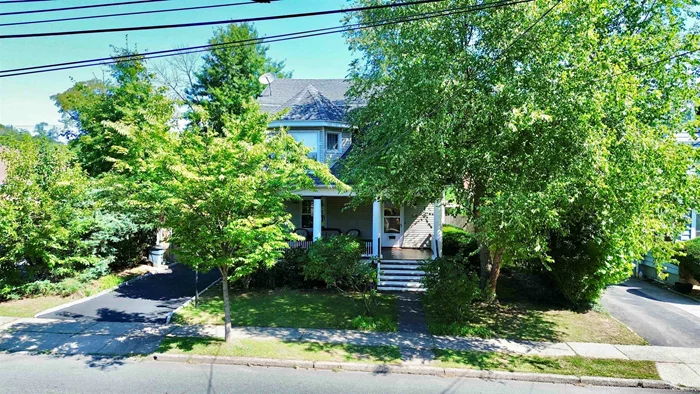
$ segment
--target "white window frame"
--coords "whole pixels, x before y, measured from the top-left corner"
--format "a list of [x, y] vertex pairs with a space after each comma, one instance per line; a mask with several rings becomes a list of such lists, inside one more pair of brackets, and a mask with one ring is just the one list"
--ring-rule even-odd
[[[340, 151], [341, 150], [342, 142], [342, 133], [340, 132], [327, 131], [326, 134], [326, 138], [325, 142], [327, 151], [336, 152]], [[335, 149], [330, 148], [328, 144], [328, 137], [331, 135], [335, 135], [337, 139], [337, 143]]]
[[[303, 198], [299, 205], [300, 219], [299, 228], [303, 228], [305, 229], [309, 228], [313, 228], [313, 202], [315, 198]], [[327, 227], [327, 205], [326, 198], [321, 198], [322, 212], [322, 226], [323, 228]], [[305, 201], [309, 201], [311, 204], [311, 214], [304, 214], [303, 205]], [[310, 216], [312, 225], [308, 227], [303, 227], [303, 216]]]

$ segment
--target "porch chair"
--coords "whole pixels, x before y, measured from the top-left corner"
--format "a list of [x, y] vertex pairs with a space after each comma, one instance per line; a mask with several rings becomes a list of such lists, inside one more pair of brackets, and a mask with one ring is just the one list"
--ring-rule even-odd
[[346, 235], [354, 236], [355, 237], [360, 238], [361, 234], [360, 230], [358, 229], [351, 229], [346, 232]]

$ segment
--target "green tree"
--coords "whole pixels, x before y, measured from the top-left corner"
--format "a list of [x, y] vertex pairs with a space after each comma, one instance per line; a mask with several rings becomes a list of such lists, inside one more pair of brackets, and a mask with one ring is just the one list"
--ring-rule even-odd
[[123, 167], [115, 169], [119, 171], [135, 171], [127, 166], [144, 153], [136, 150], [144, 147], [130, 147], [132, 140], [128, 135], [136, 130], [169, 130], [174, 113], [173, 102], [165, 96], [165, 88], [156, 87], [154, 75], [149, 72], [138, 53], [125, 49], [117, 50], [116, 55], [129, 57], [110, 66], [111, 79], [105, 81], [93, 80], [77, 83], [69, 89], [52, 97], [61, 112], [66, 129], [65, 136], [71, 139], [70, 146], [75, 149], [83, 168], [92, 176], [97, 176], [112, 170], [115, 162], [121, 163]]
[[101, 239], [99, 249], [116, 255], [115, 266], [128, 266], [140, 260], [148, 243], [155, 241], [155, 230], [161, 223], [162, 212], [158, 205], [140, 203], [129, 197], [136, 193], [156, 190], [151, 185], [161, 180], [148, 177], [153, 173], [148, 170], [151, 156], [162, 150], [171, 133], [171, 126], [174, 119], [174, 104], [166, 95], [166, 89], [155, 85], [155, 76], [149, 71], [138, 53], [123, 49], [118, 50], [116, 54], [127, 58], [110, 66], [111, 78], [104, 81], [94, 80], [79, 82], [66, 91], [53, 97], [62, 114], [66, 130], [64, 135], [71, 139], [69, 143], [86, 171], [97, 180], [94, 184], [96, 196], [100, 203], [97, 217], [103, 219], [101, 229], [94, 235]]
[[[189, 119], [200, 127], [206, 129], [212, 128], [215, 132], [222, 134], [225, 123], [230, 116], [239, 116], [244, 111], [249, 100], [257, 98], [263, 90], [264, 86], [258, 80], [259, 76], [269, 72], [281, 77], [292, 75], [283, 72], [284, 62], [274, 61], [267, 56], [268, 47], [260, 44], [252, 45], [218, 45], [223, 43], [246, 40], [254, 40], [258, 38], [258, 33], [251, 24], [231, 24], [226, 27], [218, 29], [209, 41], [210, 45], [216, 45], [204, 58], [204, 64], [202, 68], [196, 75], [196, 80], [192, 87], [186, 90], [188, 100], [194, 105], [200, 106], [204, 111], [190, 111], [187, 115]], [[200, 117], [203, 112], [207, 114], [206, 122]]]
[[[675, 238], [687, 222], [686, 214], [698, 199], [697, 180], [688, 174], [697, 164], [697, 153], [675, 142], [676, 133], [687, 131], [694, 135], [696, 123], [687, 121], [688, 106], [697, 96], [697, 58], [685, 52], [700, 47], [695, 31], [687, 31], [695, 0], [669, 0], [637, 3], [625, 0], [563, 1], [536, 0], [532, 3], [468, 12], [350, 32], [347, 36], [350, 46], [363, 56], [351, 65], [352, 97], [366, 99], [369, 104], [352, 115], [358, 131], [346, 175], [360, 199], [370, 200], [379, 197], [401, 204], [437, 200], [446, 188], [452, 188], [474, 224], [481, 257], [481, 285], [488, 298], [494, 298], [501, 265], [538, 258], [546, 267], [553, 263], [549, 246], [551, 232], [567, 235], [574, 220], [582, 219], [596, 231], [590, 238], [603, 258], [595, 261], [596, 287], [621, 280], [630, 273], [633, 261], [652, 249], [657, 256], [669, 256], [674, 245], [666, 240]], [[447, 8], [471, 6], [470, 1], [454, 0], [434, 4], [369, 11], [350, 15], [348, 22], [369, 22]], [[357, 0], [356, 5], [375, 4], [375, 0]]]
[[164, 211], [165, 225], [173, 230], [172, 241], [177, 248], [177, 255], [185, 263], [204, 271], [215, 268], [220, 270], [223, 280], [226, 340], [230, 339], [230, 322], [229, 283], [251, 275], [258, 268], [271, 266], [280, 258], [289, 240], [296, 240], [290, 214], [285, 211], [285, 201], [299, 198], [293, 191], [315, 187], [309, 172], [328, 183], [335, 182], [343, 190], [345, 185], [336, 181], [325, 164], [307, 158], [308, 150], [283, 131], [268, 132], [267, 127], [270, 117], [259, 112], [256, 102], [248, 101], [241, 117], [229, 117], [224, 123], [223, 135], [192, 126], [179, 135], [172, 135], [160, 154], [149, 159], [148, 171], [161, 180], [147, 188], [140, 186], [138, 198], [148, 204], [160, 205]]
[[0, 135], [0, 160], [7, 165], [7, 175], [0, 187], [0, 266], [0, 299], [12, 292], [15, 286], [36, 280], [55, 280], [71, 276], [84, 269], [96, 266], [104, 260], [94, 254], [90, 244], [86, 242], [94, 226], [92, 205], [87, 197], [89, 180], [77, 163], [74, 156], [65, 145], [56, 143], [46, 137], [33, 137], [26, 133], [15, 135]]

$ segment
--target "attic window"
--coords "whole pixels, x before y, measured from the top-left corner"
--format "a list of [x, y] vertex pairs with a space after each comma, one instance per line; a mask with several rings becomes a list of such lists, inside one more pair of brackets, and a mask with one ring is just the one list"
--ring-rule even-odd
[[326, 144], [327, 150], [338, 150], [339, 148], [339, 133], [332, 133], [328, 132], [326, 136]]

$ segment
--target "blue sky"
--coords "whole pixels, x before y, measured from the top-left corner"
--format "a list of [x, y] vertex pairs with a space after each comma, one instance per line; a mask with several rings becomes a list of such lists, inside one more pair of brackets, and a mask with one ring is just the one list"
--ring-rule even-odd
[[[130, 26], [181, 23], [293, 13], [341, 8], [347, 5], [345, 0], [283, 0], [272, 4], [257, 4], [200, 11], [194, 13], [182, 12], [19, 26], [1, 27], [0, 31], [4, 34]], [[73, 83], [71, 79], [79, 81], [103, 75], [100, 66], [82, 69], [70, 70], [0, 79], [0, 124], [29, 128], [41, 121], [57, 125], [60, 115], [49, 96], [68, 89]], [[0, 41], [0, 69], [6, 69], [109, 56], [111, 51], [110, 45], [125, 46], [125, 33], [107, 33], [90, 35], [4, 40]], [[293, 71], [295, 78], [342, 78], [346, 76], [348, 65], [352, 57], [342, 36], [337, 34], [269, 44], [269, 56], [286, 61], [287, 69]], [[205, 44], [215, 27], [198, 27], [127, 33], [130, 46], [137, 45], [140, 51], [147, 51]], [[97, 9], [12, 16], [0, 16], [0, 23], [122, 12], [235, 2], [237, 0], [170, 0], [172, 1]], [[281, 21], [259, 22], [256, 26], [261, 36], [313, 29], [338, 25], [341, 14], [319, 17], [294, 19]], [[58, 0], [31, 4], [0, 4], [0, 13], [24, 10], [116, 2], [116, 0]]]

